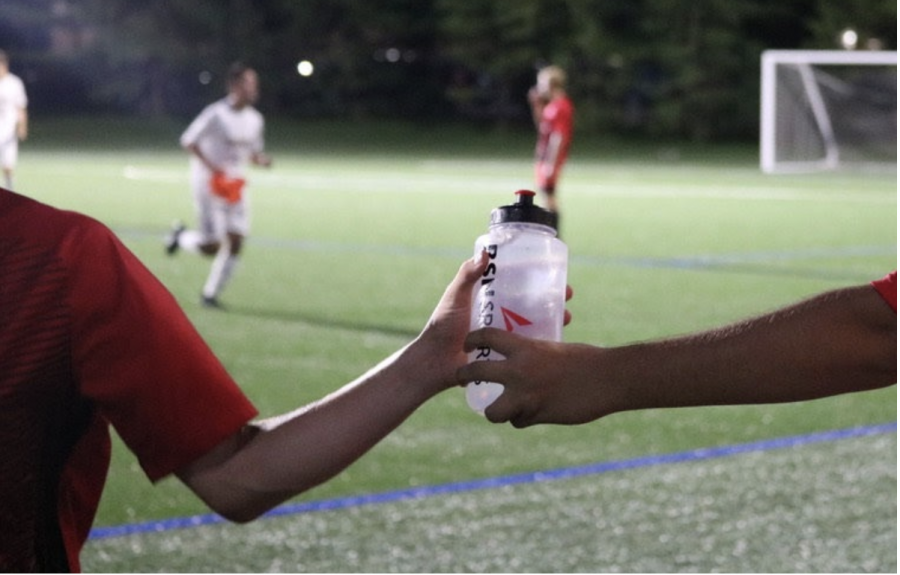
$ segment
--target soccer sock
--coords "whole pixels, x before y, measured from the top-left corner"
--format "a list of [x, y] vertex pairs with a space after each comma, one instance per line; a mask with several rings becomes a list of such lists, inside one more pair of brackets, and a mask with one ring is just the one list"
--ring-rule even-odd
[[218, 252], [212, 264], [211, 270], [206, 283], [203, 289], [203, 296], [215, 299], [230, 279], [238, 262], [238, 256], [231, 253], [228, 245], [223, 245]]
[[12, 175], [6, 173], [5, 178], [5, 188], [9, 190], [13, 190], [13, 179]]

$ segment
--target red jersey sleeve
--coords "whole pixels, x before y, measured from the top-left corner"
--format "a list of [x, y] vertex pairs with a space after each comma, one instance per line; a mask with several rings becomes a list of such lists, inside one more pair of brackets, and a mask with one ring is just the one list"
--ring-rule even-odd
[[895, 312], [897, 311], [897, 271], [895, 270], [883, 278], [872, 282], [873, 286], [887, 303], [888, 303]]
[[66, 237], [61, 251], [71, 264], [71, 290], [73, 366], [81, 394], [94, 402], [102, 416], [109, 421], [136, 456], [150, 479], [155, 481], [186, 465], [237, 431], [258, 413], [202, 339], [169, 292], [108, 229], [90, 219], [85, 224]]

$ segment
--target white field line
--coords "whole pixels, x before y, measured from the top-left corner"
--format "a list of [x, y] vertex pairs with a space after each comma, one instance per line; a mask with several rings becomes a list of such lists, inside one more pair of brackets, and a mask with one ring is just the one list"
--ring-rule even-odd
[[[400, 172], [382, 172], [365, 175], [256, 172], [250, 175], [252, 187], [293, 189], [351, 193], [430, 194], [437, 191], [459, 195], [483, 195], [486, 190], [512, 190], [532, 186], [527, 176], [519, 179], [512, 178], [506, 173], [495, 176], [481, 173], [462, 180], [458, 172], [450, 173], [445, 177], [432, 173]], [[714, 189], [699, 187], [685, 183], [660, 184], [656, 185], [621, 183], [607, 183], [589, 184], [577, 180], [565, 184], [563, 192], [567, 195], [594, 197], [678, 199], [725, 199], [745, 201], [771, 201], [896, 204], [896, 196], [881, 193], [863, 192], [823, 193], [813, 190], [801, 190], [787, 187], [771, 186], [758, 187], [741, 184], [718, 183]], [[146, 166], [128, 165], [122, 169], [122, 177], [132, 180], [188, 185], [188, 171]]]

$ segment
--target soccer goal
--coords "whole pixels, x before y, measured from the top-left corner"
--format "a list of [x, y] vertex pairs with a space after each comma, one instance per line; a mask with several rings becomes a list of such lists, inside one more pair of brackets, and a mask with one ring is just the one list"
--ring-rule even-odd
[[760, 164], [765, 173], [816, 171], [849, 168], [897, 169], [897, 51], [770, 50], [762, 53], [761, 83]]

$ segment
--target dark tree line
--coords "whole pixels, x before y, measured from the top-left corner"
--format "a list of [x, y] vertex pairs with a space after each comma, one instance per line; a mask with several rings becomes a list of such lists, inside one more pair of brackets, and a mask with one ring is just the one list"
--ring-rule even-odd
[[[896, 3], [885, 0], [486, 0], [54, 0], [3, 0], [0, 4], [0, 40], [13, 57], [13, 66], [27, 81], [34, 106], [49, 112], [114, 111], [152, 115], [190, 115], [222, 92], [222, 72], [234, 59], [243, 59], [259, 69], [264, 82], [264, 106], [269, 112], [302, 116], [407, 118], [422, 121], [457, 119], [502, 124], [529, 121], [523, 95], [533, 80], [535, 67], [552, 61], [568, 69], [581, 130], [710, 140], [754, 136], [758, 122], [759, 57], [766, 48], [837, 48], [838, 35], [847, 27], [857, 30], [861, 43], [876, 39], [887, 49], [896, 49]], [[314, 63], [315, 74], [302, 78], [295, 69], [302, 58]]]

